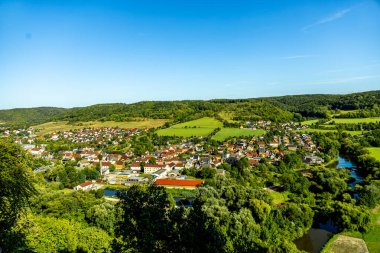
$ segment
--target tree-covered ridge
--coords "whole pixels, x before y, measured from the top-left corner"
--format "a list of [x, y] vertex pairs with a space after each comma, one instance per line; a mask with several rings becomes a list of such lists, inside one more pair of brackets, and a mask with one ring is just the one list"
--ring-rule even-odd
[[0, 123], [16, 124], [21, 126], [24, 125], [39, 124], [51, 120], [52, 118], [65, 112], [67, 109], [62, 108], [48, 107], [39, 107], [37, 108], [21, 108], [6, 110], [0, 110]]
[[368, 113], [362, 111], [360, 115], [376, 115], [377, 111], [376, 105], [380, 104], [380, 91], [369, 91], [371, 92], [356, 93], [344, 95], [330, 95], [326, 94], [302, 95], [298, 95], [275, 97], [243, 99], [219, 99], [207, 100], [159, 101], [146, 101], [130, 104], [119, 103], [101, 104], [67, 109], [59, 108], [46, 107], [23, 109], [0, 110], [0, 123], [23, 125], [30, 125], [53, 121], [61, 120], [73, 122], [98, 120], [125, 121], [138, 118], [169, 119], [174, 123], [187, 121], [197, 119], [203, 117], [217, 117], [221, 113], [227, 113], [235, 120], [240, 121], [264, 119], [279, 122], [284, 122], [293, 120], [297, 121], [302, 117], [328, 118], [330, 110], [354, 110], [359, 109], [364, 110], [368, 110]]
[[302, 116], [307, 117], [326, 117], [329, 110], [334, 110], [338, 109], [343, 110], [371, 109], [376, 105], [380, 104], [380, 91], [369, 91], [367, 92], [355, 93], [343, 95], [316, 94], [304, 95], [293, 95], [277, 97], [272, 97], [264, 98], [264, 100], [268, 101], [277, 106], [285, 110], [302, 114]]

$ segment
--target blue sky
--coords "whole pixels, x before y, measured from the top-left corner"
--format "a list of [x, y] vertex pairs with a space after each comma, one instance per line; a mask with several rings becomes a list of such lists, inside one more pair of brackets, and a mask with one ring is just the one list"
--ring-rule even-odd
[[380, 89], [380, 1], [367, 1], [264, 0], [257, 1], [189, 0], [164, 1], [124, 0], [0, 0], [0, 108], [47, 106], [71, 107], [102, 103], [122, 102], [129, 103], [144, 100], [169, 100], [256, 97], [311, 93], [344, 93]]

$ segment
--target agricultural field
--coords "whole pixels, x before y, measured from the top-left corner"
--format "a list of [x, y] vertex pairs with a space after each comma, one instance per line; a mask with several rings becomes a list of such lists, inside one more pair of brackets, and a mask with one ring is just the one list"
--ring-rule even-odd
[[259, 136], [263, 135], [267, 132], [264, 130], [260, 130], [262, 129], [256, 130], [245, 129], [233, 128], [223, 128], [213, 136], [212, 139], [219, 141], [223, 141], [228, 138], [233, 137], [237, 137], [244, 136], [244, 137]]
[[316, 120], [309, 120], [301, 122], [302, 125], [310, 125], [318, 122], [318, 119], [314, 119]]
[[33, 126], [34, 129], [40, 129], [36, 133], [39, 135], [43, 135], [60, 131], [66, 131], [70, 130], [81, 129], [89, 127], [99, 128], [100, 127], [109, 127], [132, 128], [152, 128], [161, 126], [165, 124], [166, 120], [160, 119], [146, 119], [143, 120], [123, 122], [107, 121], [103, 122], [97, 121], [82, 122], [78, 122], [71, 124], [66, 121], [50, 122], [38, 125]]
[[202, 136], [206, 136], [212, 133], [214, 129], [212, 128], [168, 128], [164, 129], [161, 129], [156, 132], [158, 135], [163, 136], [179, 136], [183, 137]]
[[372, 118], [335, 118], [328, 122], [335, 122], [335, 124], [349, 124], [366, 123], [373, 123], [380, 122], [380, 117], [376, 117]]
[[183, 137], [202, 136], [206, 136], [212, 133], [216, 128], [221, 127], [224, 125], [219, 121], [213, 118], [208, 117], [204, 117], [199, 119], [178, 124], [170, 127], [171, 128], [161, 129], [156, 132], [156, 133], [161, 136], [179, 136]]
[[213, 118], [208, 117], [204, 117], [199, 119], [182, 123], [173, 126], [170, 128], [190, 128], [194, 127], [201, 128], [210, 128], [214, 129], [220, 127], [224, 126], [223, 125], [221, 122]]
[[380, 161], [380, 147], [374, 147], [370, 148], [366, 148], [369, 150], [371, 156], [373, 156], [376, 160]]
[[380, 253], [380, 206], [379, 204], [376, 208], [372, 209], [371, 214], [371, 221], [372, 225], [371, 229], [367, 233], [363, 234], [363, 238], [366, 243], [370, 253]]

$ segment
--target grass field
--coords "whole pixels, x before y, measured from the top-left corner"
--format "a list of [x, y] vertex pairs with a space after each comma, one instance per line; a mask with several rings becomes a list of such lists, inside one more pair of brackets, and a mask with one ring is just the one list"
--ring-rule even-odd
[[179, 136], [183, 137], [200, 136], [206, 136], [210, 134], [215, 129], [211, 128], [169, 128], [165, 129], [161, 129], [156, 132], [158, 135], [163, 136]]
[[188, 128], [192, 127], [203, 128], [210, 128], [214, 129], [220, 127], [224, 126], [223, 125], [221, 122], [213, 118], [207, 117], [203, 117], [205, 118], [202, 118], [195, 120], [182, 123], [173, 126], [170, 128]]
[[310, 125], [315, 123], [318, 122], [318, 119], [314, 119], [316, 120], [310, 120], [301, 122], [302, 125]]
[[233, 128], [223, 128], [213, 136], [212, 139], [219, 141], [223, 141], [228, 138], [231, 137], [237, 137], [244, 136], [244, 137], [259, 136], [263, 135], [267, 132], [264, 130], [260, 130], [262, 129], [256, 130], [245, 129]]
[[169, 128], [163, 129], [158, 130], [156, 133], [161, 136], [179, 136], [183, 137], [202, 136], [206, 136], [213, 132], [215, 128], [221, 127], [224, 125], [219, 121], [213, 118], [208, 117], [204, 117], [199, 119], [178, 124], [173, 126]]
[[268, 191], [270, 195], [273, 199], [272, 204], [273, 205], [275, 206], [283, 203], [290, 199], [288, 198], [289, 193], [288, 191], [280, 192], [275, 191], [271, 190], [268, 190]]
[[380, 161], [380, 147], [374, 147], [370, 148], [366, 148], [369, 150], [371, 156], [372, 156], [379, 161]]
[[363, 238], [366, 243], [370, 253], [380, 253], [380, 205], [377, 206], [377, 207], [372, 210], [371, 220], [372, 226], [371, 230], [367, 233], [363, 234]]
[[162, 119], [150, 119], [146, 120], [136, 121], [123, 122], [107, 121], [103, 122], [97, 121], [81, 122], [70, 124], [66, 121], [50, 122], [34, 126], [32, 127], [35, 129], [40, 129], [36, 134], [43, 135], [60, 131], [65, 131], [78, 129], [82, 129], [88, 127], [95, 127], [93, 128], [102, 127], [109, 127], [132, 128], [152, 128], [161, 126], [167, 121]]
[[335, 118], [332, 120], [328, 122], [330, 122], [334, 121], [337, 124], [349, 124], [366, 123], [371, 123], [380, 122], [380, 117], [376, 117], [372, 118]]

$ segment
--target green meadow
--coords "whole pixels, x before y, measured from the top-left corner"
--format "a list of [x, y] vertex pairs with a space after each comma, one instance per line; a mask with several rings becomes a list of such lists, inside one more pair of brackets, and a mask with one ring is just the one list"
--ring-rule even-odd
[[224, 126], [223, 125], [221, 122], [213, 118], [208, 117], [204, 117], [199, 119], [186, 122], [174, 125], [170, 128], [189, 128], [193, 127], [202, 128], [210, 128], [214, 129], [220, 127]]
[[310, 125], [318, 122], [318, 119], [314, 119], [316, 120], [309, 120], [301, 122], [302, 125]]
[[215, 129], [211, 128], [168, 128], [166, 129], [161, 129], [156, 132], [159, 136], [179, 136], [183, 137], [202, 136], [206, 136], [210, 134]]
[[204, 117], [199, 119], [178, 124], [170, 127], [171, 128], [161, 129], [156, 132], [156, 133], [161, 136], [179, 136], [183, 137], [200, 136], [206, 136], [212, 133], [216, 128], [221, 127], [224, 125], [219, 121], [213, 118], [208, 117]]
[[335, 124], [349, 124], [366, 123], [373, 123], [380, 122], [380, 117], [376, 117], [372, 118], [335, 118], [328, 122], [335, 122]]
[[369, 150], [371, 156], [373, 156], [376, 160], [380, 161], [380, 147], [373, 147], [371, 148], [367, 148], [367, 150]]
[[238, 137], [242, 136], [246, 137], [259, 136], [263, 135], [267, 132], [264, 130], [259, 129], [257, 130], [244, 129], [234, 128], [223, 128], [213, 136], [212, 139], [219, 141], [223, 141], [228, 138], [233, 137]]

